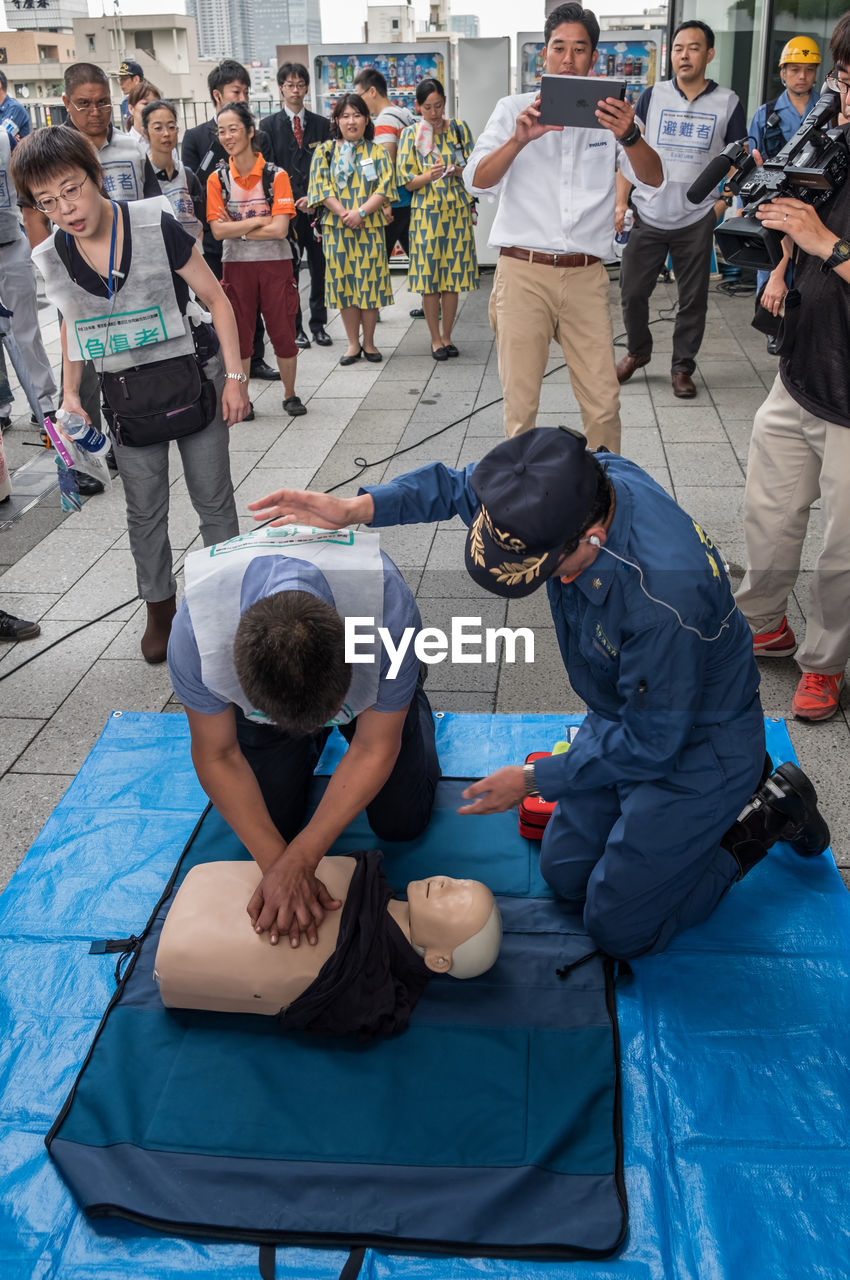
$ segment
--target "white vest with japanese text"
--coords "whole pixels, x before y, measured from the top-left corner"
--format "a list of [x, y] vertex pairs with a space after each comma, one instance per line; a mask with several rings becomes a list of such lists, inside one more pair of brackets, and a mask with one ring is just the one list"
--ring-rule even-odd
[[717, 197], [712, 193], [699, 205], [692, 204], [686, 197], [687, 189], [711, 160], [723, 150], [728, 124], [740, 100], [732, 90], [717, 86], [689, 102], [671, 80], [656, 84], [652, 89], [644, 132], [645, 140], [662, 157], [666, 180], [658, 189], [639, 184], [634, 187], [631, 198], [640, 218], [651, 226], [668, 229], [690, 225], [705, 217]]
[[103, 188], [109, 197], [116, 200], [138, 201], [144, 198], [144, 178], [146, 157], [134, 140], [126, 135], [113, 130], [111, 137], [98, 151], [98, 159], [103, 170]]
[[[194, 344], [188, 320], [181, 314], [174, 289], [173, 276], [161, 230], [162, 209], [160, 197], [128, 204], [132, 246], [130, 266], [124, 282], [110, 300], [92, 294], [73, 281], [54, 244], [54, 235], [33, 249], [33, 261], [44, 278], [46, 295], [64, 315], [69, 359], [77, 361], [94, 360], [97, 371], [115, 371], [194, 352]], [[121, 209], [117, 206], [116, 215], [121, 218]]]
[[[200, 657], [203, 684], [222, 701], [234, 702], [252, 722], [272, 723], [266, 715], [251, 706], [237, 678], [233, 656], [233, 644], [241, 616], [242, 581], [249, 566], [257, 556], [284, 556], [313, 564], [323, 575], [333, 596], [334, 608], [341, 617], [373, 617], [375, 630], [383, 623], [384, 574], [378, 532], [345, 530], [329, 531], [294, 524], [278, 528], [268, 527], [186, 555], [184, 567], [186, 599]], [[352, 664], [352, 680], [342, 708], [328, 724], [346, 724], [377, 701], [381, 664], [377, 661]]]
[[177, 221], [183, 226], [190, 235], [197, 237], [200, 233], [202, 226], [195, 213], [194, 203], [189, 190], [185, 169], [182, 165], [178, 165], [172, 177], [168, 178], [158, 174], [157, 178], [161, 191], [167, 198]]

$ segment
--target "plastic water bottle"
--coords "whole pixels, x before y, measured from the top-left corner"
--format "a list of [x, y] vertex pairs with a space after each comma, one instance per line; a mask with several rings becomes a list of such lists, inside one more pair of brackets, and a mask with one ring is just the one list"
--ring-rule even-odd
[[56, 415], [56, 419], [64, 434], [93, 456], [98, 457], [106, 454], [110, 447], [110, 442], [107, 436], [91, 425], [79, 414], [59, 410]]
[[622, 231], [615, 234], [615, 243], [623, 248], [628, 241], [631, 230], [634, 223], [634, 211], [630, 208], [626, 210], [624, 217], [624, 226]]

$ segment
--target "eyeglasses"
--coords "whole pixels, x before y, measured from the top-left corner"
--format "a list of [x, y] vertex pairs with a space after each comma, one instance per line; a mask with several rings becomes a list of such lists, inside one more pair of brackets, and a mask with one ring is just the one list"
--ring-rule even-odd
[[103, 112], [109, 110], [111, 111], [112, 103], [110, 98], [104, 98], [92, 102], [88, 100], [83, 100], [79, 102], [70, 101], [70, 105], [80, 112], [85, 113]]
[[293, 91], [306, 91], [308, 87], [307, 83], [302, 80], [295, 81], [287, 80], [283, 82], [281, 87]]
[[850, 89], [850, 81], [845, 80], [840, 77], [835, 68], [831, 69], [826, 78], [826, 86], [833, 91], [842, 94], [846, 94]]
[[83, 187], [88, 180], [89, 174], [81, 182], [66, 185], [57, 197], [47, 197], [35, 202], [36, 209], [48, 215], [53, 214], [60, 201], [71, 205], [75, 204], [79, 197]]

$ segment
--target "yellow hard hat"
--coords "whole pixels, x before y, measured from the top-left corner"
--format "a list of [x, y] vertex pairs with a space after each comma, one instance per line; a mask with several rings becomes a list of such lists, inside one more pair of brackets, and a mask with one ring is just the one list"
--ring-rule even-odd
[[779, 61], [780, 68], [787, 64], [796, 64], [817, 66], [822, 62], [819, 48], [815, 40], [806, 36], [799, 36], [789, 39], [782, 51]]

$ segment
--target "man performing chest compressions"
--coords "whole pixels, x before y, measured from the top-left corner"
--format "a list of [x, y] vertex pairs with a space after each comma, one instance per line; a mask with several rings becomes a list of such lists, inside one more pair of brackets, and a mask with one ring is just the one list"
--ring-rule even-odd
[[[315, 945], [317, 926], [339, 902], [315, 874], [318, 863], [348, 824], [363, 810], [379, 840], [411, 840], [427, 826], [439, 774], [432, 713], [420, 681], [419, 661], [410, 650], [391, 678], [386, 650], [373, 662], [346, 663], [344, 648], [345, 618], [365, 614], [380, 620], [398, 645], [406, 627], [421, 628], [419, 610], [397, 567], [381, 551], [374, 531], [331, 536], [318, 530], [295, 528], [257, 532], [186, 557], [186, 593], [174, 622], [168, 654], [172, 683], [188, 714], [193, 760], [201, 785], [264, 873], [261, 882], [245, 904], [257, 930], [276, 942], [283, 933], [297, 947], [302, 932]], [[350, 743], [314, 813], [306, 821], [310, 781], [327, 737], [335, 724]]]

